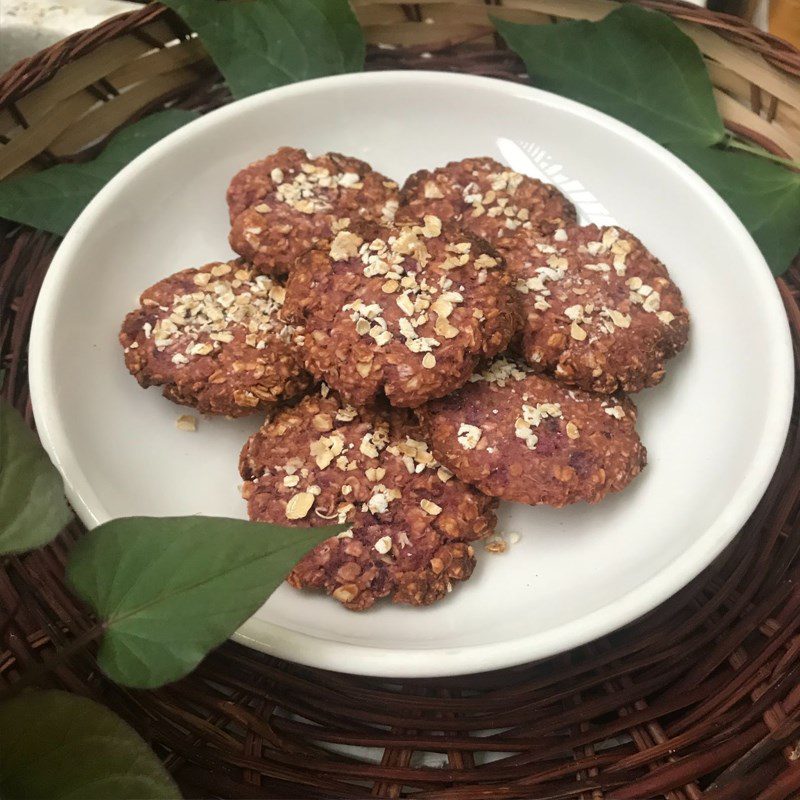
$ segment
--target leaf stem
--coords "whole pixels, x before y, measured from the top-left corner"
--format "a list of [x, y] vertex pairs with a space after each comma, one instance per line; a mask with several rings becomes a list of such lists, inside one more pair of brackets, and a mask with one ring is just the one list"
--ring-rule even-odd
[[754, 146], [730, 136], [722, 143], [725, 147], [738, 150], [752, 154], [796, 170], [800, 170], [800, 162], [794, 161], [777, 156], [760, 147]]
[[19, 680], [0, 689], [0, 702], [16, 695], [22, 690], [35, 683], [54, 669], [65, 662], [69, 657], [80, 651], [103, 635], [106, 627], [104, 623], [98, 623], [62, 648], [58, 649], [49, 657], [43, 660], [39, 666], [27, 672]]

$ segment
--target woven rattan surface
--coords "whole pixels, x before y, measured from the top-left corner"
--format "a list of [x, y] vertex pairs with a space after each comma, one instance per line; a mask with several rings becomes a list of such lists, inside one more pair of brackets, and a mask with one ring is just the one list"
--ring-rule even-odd
[[[97, 671], [91, 650], [79, 651], [53, 673], [50, 683], [104, 701], [139, 729], [174, 773], [187, 797], [286, 798], [416, 797], [425, 800], [507, 798], [782, 800], [800, 795], [800, 439], [796, 410], [782, 462], [763, 501], [731, 547], [699, 578], [647, 617], [597, 642], [543, 662], [479, 676], [392, 683], [313, 670], [274, 659], [229, 643], [211, 655], [191, 677], [155, 692], [128, 691], [109, 682]], [[174, 15], [154, 5], [76, 35], [21, 64], [0, 79], [0, 175], [92, 154], [95, 145], [116, 128], [168, 102], [206, 110], [229, 100], [200, 46]], [[529, 21], [552, 22], [551, 16], [597, 18], [615, 4], [590, 0], [511, 2], [489, 8], [482, 1], [400, 4], [385, 0], [360, 0], [354, 4], [370, 40], [395, 45], [370, 48], [368, 68], [440, 68], [522, 80], [521, 64], [487, 34], [486, 10]], [[647, 2], [683, 21], [706, 55], [728, 127], [776, 152], [798, 156], [800, 136], [800, 53], [732, 18], [716, 17], [685, 3]], [[0, 572], [0, 681], [11, 681], [78, 638], [90, 627], [87, 613], [63, 587], [65, 555], [82, 530], [75, 523], [51, 548], [4, 560]], [[36, 296], [58, 241], [54, 236], [7, 225], [0, 243], [0, 344], [2, 393], [30, 418], [25, 351]], [[779, 284], [800, 355], [800, 271], [795, 267]]]

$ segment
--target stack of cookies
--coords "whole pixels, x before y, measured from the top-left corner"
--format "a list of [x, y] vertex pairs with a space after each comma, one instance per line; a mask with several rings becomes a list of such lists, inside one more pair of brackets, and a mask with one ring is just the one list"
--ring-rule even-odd
[[236, 174], [228, 190], [232, 247], [241, 258], [178, 272], [143, 292], [140, 307], [127, 316], [120, 335], [127, 367], [142, 386], [161, 385], [167, 398], [211, 415], [265, 414], [266, 422], [244, 445], [239, 462], [250, 519], [284, 525], [317, 526], [343, 522], [350, 528], [316, 547], [295, 566], [288, 579], [295, 587], [322, 589], [350, 609], [364, 610], [385, 596], [410, 605], [430, 605], [472, 574], [475, 564], [473, 542], [494, 534], [498, 499], [559, 507], [581, 501], [595, 503], [626, 486], [645, 466], [646, 452], [636, 431], [636, 407], [626, 395], [661, 382], [666, 361], [686, 344], [690, 320], [679, 291], [660, 262], [632, 235], [616, 227], [578, 226], [573, 205], [552, 186], [514, 172], [488, 157], [468, 159], [410, 176], [402, 188], [361, 161], [331, 153], [312, 159], [305, 151], [286, 147]]

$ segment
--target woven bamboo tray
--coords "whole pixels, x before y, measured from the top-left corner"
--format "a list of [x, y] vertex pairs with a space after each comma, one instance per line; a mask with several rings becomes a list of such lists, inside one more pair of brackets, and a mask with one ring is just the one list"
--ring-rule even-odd
[[[392, 683], [313, 670], [265, 656], [230, 643], [218, 649], [187, 679], [154, 692], [130, 691], [110, 683], [98, 671], [90, 650], [74, 656], [52, 676], [52, 684], [105, 701], [140, 731], [172, 771], [187, 797], [276, 798], [418, 798], [422, 800], [475, 800], [493, 798], [612, 800], [785, 800], [800, 795], [800, 441], [796, 412], [781, 464], [761, 504], [728, 550], [705, 572], [663, 606], [624, 629], [591, 644], [546, 661], [478, 676]], [[0, 79], [0, 177], [91, 156], [112, 131], [167, 103], [207, 110], [230, 100], [200, 44], [173, 13], [153, 4], [73, 36], [16, 66]], [[618, 4], [600, 0], [446, 0], [407, 5], [388, 0], [355, 0], [354, 6], [371, 43], [367, 68], [433, 68], [523, 80], [522, 64], [493, 36], [486, 11], [519, 21], [550, 23], [562, 18], [599, 18]], [[720, 109], [729, 129], [777, 154], [800, 159], [800, 52], [734, 18], [711, 14], [688, 4], [653, 0], [641, 4], [671, 14], [705, 53]], [[75, 523], [52, 546], [25, 556], [4, 559], [0, 573], [0, 681], [14, 681], [55, 648], [69, 644], [89, 628], [86, 612], [64, 588], [62, 577], [66, 555], [82, 529]], [[0, 391], [30, 418], [25, 354], [32, 312], [41, 282], [59, 240], [53, 236], [8, 224], [0, 241]], [[779, 283], [793, 331], [796, 361], [800, 365], [800, 272], [796, 264]]]

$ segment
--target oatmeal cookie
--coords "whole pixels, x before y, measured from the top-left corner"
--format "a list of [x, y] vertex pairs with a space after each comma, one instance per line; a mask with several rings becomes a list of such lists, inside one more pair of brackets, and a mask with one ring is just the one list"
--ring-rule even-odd
[[233, 178], [227, 194], [231, 223], [230, 244], [233, 249], [265, 274], [286, 274], [298, 256], [320, 240], [329, 238], [335, 229], [364, 218], [391, 222], [397, 207], [398, 185], [362, 161], [331, 152], [313, 159], [303, 150], [285, 147], [266, 158], [250, 165]]
[[357, 406], [365, 405], [384, 392], [392, 406], [414, 407], [430, 399], [443, 396], [466, 382], [479, 360], [504, 351], [517, 327], [518, 315], [509, 276], [496, 252], [484, 241], [429, 214], [422, 224], [397, 228], [368, 223], [357, 224], [339, 232], [332, 242], [314, 249], [298, 260], [287, 284], [286, 317], [306, 328], [305, 349], [307, 368]]
[[598, 395], [570, 388], [546, 376], [532, 373], [523, 365], [499, 358], [458, 392], [416, 410], [435, 456], [461, 479], [489, 495], [532, 505], [544, 504], [557, 507], [580, 501], [596, 503], [609, 493], [623, 490], [646, 464], [646, 452], [635, 430], [636, 408], [625, 396]]
[[513, 171], [493, 159], [484, 157], [464, 159], [434, 170], [419, 170], [407, 179], [401, 191], [401, 204], [396, 218], [401, 222], [416, 221], [426, 214], [432, 214], [460, 224], [463, 228], [499, 247], [506, 239], [513, 239], [518, 232], [529, 231], [547, 233], [574, 221], [576, 217], [574, 206], [553, 186]]
[[235, 417], [272, 408], [277, 402], [303, 394], [312, 381], [304, 368], [301, 347], [302, 339], [297, 330], [279, 318], [285, 292], [281, 284], [265, 276], [256, 274], [240, 261], [227, 263], [214, 262], [199, 269], [186, 269], [158, 282], [141, 295], [141, 307], [127, 315], [120, 333], [127, 368], [143, 387], [162, 385], [164, 396], [178, 403], [193, 406], [203, 413], [222, 414]]
[[566, 383], [597, 392], [636, 391], [658, 384], [664, 376], [666, 360], [678, 353], [688, 341], [689, 318], [679, 288], [672, 282], [664, 265], [648, 251], [637, 238], [620, 228], [589, 226], [556, 230], [550, 238], [519, 238], [506, 249], [508, 264], [523, 311], [521, 346], [525, 358], [533, 368], [550, 372]]
[[458, 480], [432, 457], [410, 412], [382, 406], [358, 411], [344, 402], [324, 384], [319, 392], [305, 397], [298, 405], [281, 410], [247, 441], [240, 456], [240, 471], [244, 481], [243, 492], [251, 519], [285, 525], [320, 526], [337, 522], [352, 524], [348, 531], [322, 542], [296, 565], [287, 579], [294, 587], [323, 589], [350, 609], [363, 611], [378, 599], [391, 595], [394, 602], [425, 606], [445, 596], [455, 582], [468, 579], [475, 563], [471, 542], [489, 535], [494, 527], [496, 502]]

